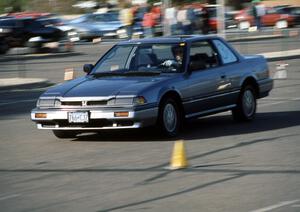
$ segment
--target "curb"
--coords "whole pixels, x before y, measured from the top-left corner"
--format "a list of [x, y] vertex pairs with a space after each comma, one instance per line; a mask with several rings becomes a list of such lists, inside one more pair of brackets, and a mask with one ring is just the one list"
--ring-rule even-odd
[[0, 90], [4, 90], [21, 89], [32, 89], [48, 87], [54, 85], [54, 83], [50, 82], [51, 81], [44, 79], [46, 80], [41, 80], [36, 82], [22, 83], [7, 85], [0, 85]]
[[243, 42], [252, 41], [263, 40], [278, 39], [287, 37], [289, 36], [279, 35], [272, 35], [268, 36], [264, 35], [265, 36], [249, 36], [242, 38], [230, 38], [226, 40], [229, 42]]
[[296, 59], [300, 58], [300, 54], [296, 55], [285, 56], [271, 57], [265, 57], [268, 62], [272, 62], [282, 60], [287, 60]]
[[284, 60], [295, 59], [300, 58], [300, 49], [295, 49], [291, 50], [275, 52], [271, 52], [261, 53], [257, 55], [263, 55], [267, 61], [271, 62], [274, 61]]
[[[27, 54], [22, 55], [22, 60], [30, 60], [35, 59], [50, 58], [65, 57], [78, 56], [83, 55], [83, 53], [77, 52], [71, 52], [67, 53], [49, 53], [31, 54]], [[17, 56], [19, 61], [20, 59], [20, 55], [5, 55], [7, 56], [0, 57], [0, 62], [5, 62], [13, 60], [14, 60]]]

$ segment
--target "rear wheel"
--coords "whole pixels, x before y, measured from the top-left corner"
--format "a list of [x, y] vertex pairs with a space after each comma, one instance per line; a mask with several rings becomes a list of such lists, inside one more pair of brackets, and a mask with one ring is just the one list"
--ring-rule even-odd
[[61, 139], [68, 138], [75, 138], [78, 133], [79, 132], [68, 130], [53, 130], [53, 134], [58, 138], [63, 138]]
[[166, 98], [162, 103], [160, 107], [159, 116], [159, 120], [158, 118], [160, 130], [167, 136], [172, 137], [176, 136], [178, 134], [181, 124], [181, 117], [179, 108], [178, 104], [175, 100], [171, 98]]
[[256, 98], [255, 89], [250, 85], [246, 85], [242, 90], [238, 100], [237, 107], [234, 109], [232, 111], [233, 118], [238, 121], [250, 121], [254, 119], [255, 118], [257, 102], [256, 103]]

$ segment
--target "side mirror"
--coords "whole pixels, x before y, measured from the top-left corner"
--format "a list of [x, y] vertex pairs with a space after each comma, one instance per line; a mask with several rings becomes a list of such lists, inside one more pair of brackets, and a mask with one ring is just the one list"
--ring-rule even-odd
[[94, 65], [90, 64], [85, 64], [83, 67], [83, 71], [88, 74], [91, 72], [94, 67]]

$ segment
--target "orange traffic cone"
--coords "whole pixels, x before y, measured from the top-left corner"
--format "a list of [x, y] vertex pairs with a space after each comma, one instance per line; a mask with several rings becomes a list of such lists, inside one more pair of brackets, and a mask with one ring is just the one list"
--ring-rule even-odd
[[172, 170], [180, 169], [185, 168], [189, 165], [188, 164], [186, 157], [184, 144], [183, 140], [177, 140], [174, 145], [172, 157], [171, 159], [171, 163], [169, 168]]

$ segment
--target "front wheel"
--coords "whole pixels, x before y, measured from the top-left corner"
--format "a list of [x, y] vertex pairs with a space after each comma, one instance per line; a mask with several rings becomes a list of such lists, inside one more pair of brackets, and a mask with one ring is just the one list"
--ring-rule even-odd
[[244, 30], [249, 29], [251, 25], [249, 21], [241, 21], [238, 25], [238, 26], [240, 30]]
[[159, 120], [158, 118], [160, 130], [167, 136], [172, 137], [176, 136], [178, 134], [181, 124], [181, 119], [178, 103], [174, 100], [170, 98], [168, 98], [162, 102], [159, 113]]
[[287, 28], [288, 26], [288, 22], [285, 20], [280, 20], [276, 22], [275, 27], [279, 29]]
[[78, 133], [76, 131], [68, 130], [53, 130], [53, 134], [58, 138], [64, 139], [71, 138], [75, 138]]
[[250, 121], [254, 119], [255, 118], [257, 102], [256, 101], [256, 97], [254, 88], [252, 86], [248, 85], [249, 86], [245, 86], [242, 90], [238, 100], [237, 107], [234, 109], [232, 111], [233, 118], [238, 121]]

